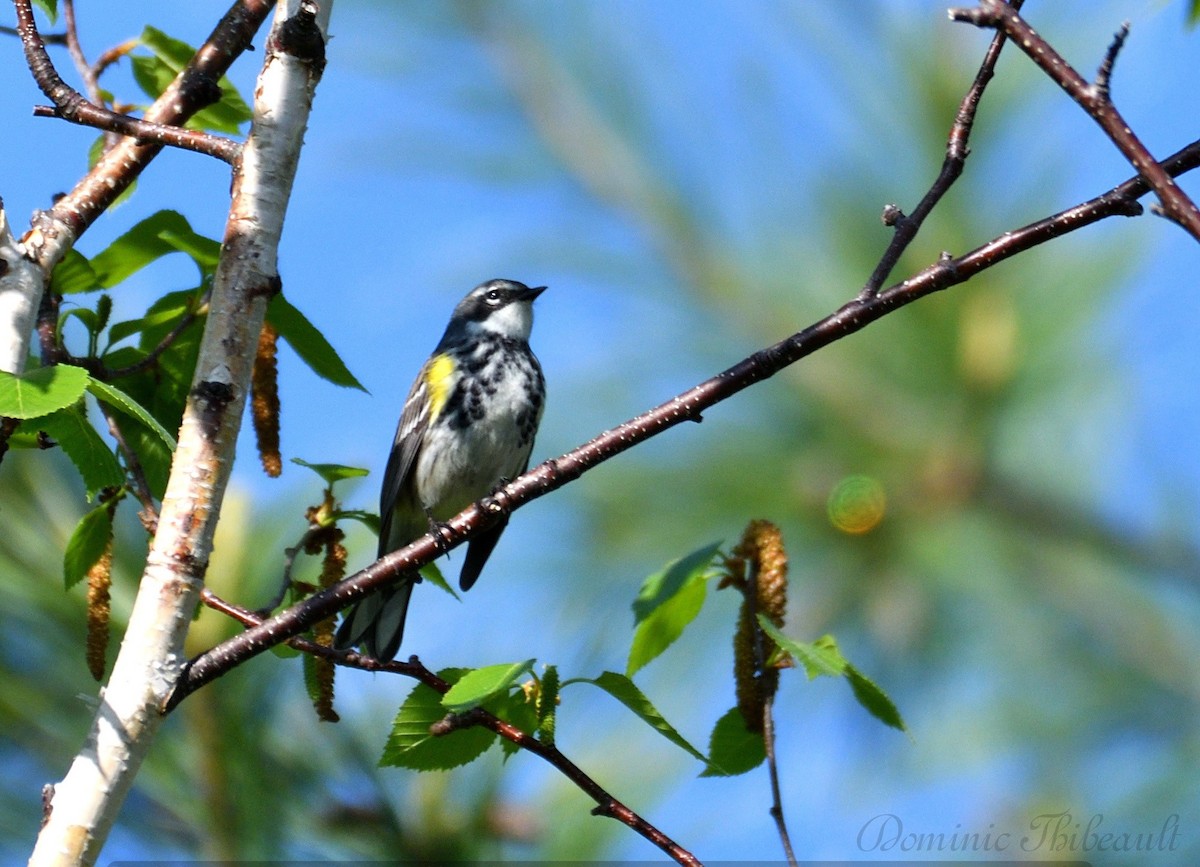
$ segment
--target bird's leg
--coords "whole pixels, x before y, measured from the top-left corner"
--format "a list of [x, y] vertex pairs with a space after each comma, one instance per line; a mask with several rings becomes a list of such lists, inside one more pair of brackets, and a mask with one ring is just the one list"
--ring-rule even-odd
[[429, 509], [425, 508], [425, 515], [427, 519], [429, 527], [429, 533], [434, 536], [435, 542], [443, 556], [448, 556], [450, 551], [449, 541], [447, 540], [446, 535], [452, 533], [448, 523], [437, 521], [434, 517]]

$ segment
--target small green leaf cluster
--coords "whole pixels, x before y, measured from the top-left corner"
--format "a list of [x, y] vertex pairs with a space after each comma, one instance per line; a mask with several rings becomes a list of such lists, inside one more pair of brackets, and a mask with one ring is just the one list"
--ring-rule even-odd
[[[700, 751], [667, 721], [648, 696], [633, 681], [633, 676], [665, 651], [696, 618], [706, 598], [708, 582], [722, 574], [717, 565], [721, 543], [709, 543], [645, 578], [633, 604], [634, 630], [625, 673], [606, 671], [595, 677], [577, 677], [559, 681], [557, 667], [548, 664], [540, 678], [534, 673], [536, 659], [472, 669], [452, 668], [437, 673], [448, 687], [444, 693], [424, 683], [415, 688], [399, 710], [379, 764], [421, 771], [446, 770], [475, 760], [500, 738], [494, 729], [480, 725], [460, 725], [462, 715], [480, 707], [545, 745], [553, 745], [556, 709], [562, 691], [579, 684], [595, 686], [614, 698], [655, 731], [703, 764], [702, 776], [727, 776], [745, 773], [762, 764], [766, 754], [763, 734], [749, 729], [737, 706], [718, 719], [710, 734], [708, 755]], [[887, 725], [904, 730], [904, 724], [895, 706], [881, 689], [846, 660], [831, 635], [809, 643], [792, 640], [760, 614], [758, 622], [783, 652], [800, 661], [810, 679], [820, 676], [845, 677], [860, 704]], [[510, 740], [500, 740], [507, 756], [517, 748]]]

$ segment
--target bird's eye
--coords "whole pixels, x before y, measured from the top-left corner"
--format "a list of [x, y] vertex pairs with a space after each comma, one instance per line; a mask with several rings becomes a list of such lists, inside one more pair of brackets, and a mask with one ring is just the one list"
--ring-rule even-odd
[[501, 299], [502, 295], [499, 290], [494, 289], [487, 292], [484, 299], [489, 303], [493, 304], [498, 303]]

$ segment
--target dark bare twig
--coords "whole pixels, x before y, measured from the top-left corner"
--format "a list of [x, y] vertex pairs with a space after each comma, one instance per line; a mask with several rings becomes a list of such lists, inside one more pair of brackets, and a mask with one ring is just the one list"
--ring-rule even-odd
[[[475, 708], [465, 713], [456, 715], [438, 724], [437, 734], [448, 734], [455, 730], [472, 726], [481, 726], [544, 760], [558, 770], [598, 804], [592, 813], [616, 819], [641, 835], [679, 863], [687, 865], [701, 865], [697, 858], [608, 792], [553, 745], [548, 744], [504, 721], [482, 708]], [[287, 643], [295, 649], [331, 660], [342, 666], [403, 675], [417, 680], [444, 695], [451, 687], [412, 655], [406, 662], [382, 661], [350, 651], [339, 651], [299, 637], [291, 637]], [[201, 603], [250, 627], [262, 624], [262, 618], [255, 613], [222, 599], [206, 587], [201, 592]]]
[[798, 865], [787, 827], [783, 811], [778, 769], [775, 747], [775, 732], [773, 714], [774, 694], [769, 694], [764, 701], [763, 712], [763, 734], [772, 798], [770, 813], [775, 822], [784, 850], [788, 864], [794, 867]]
[[1000, 0], [979, 0], [978, 7], [950, 9], [950, 19], [1006, 32], [1037, 65], [1094, 119], [1139, 174], [1144, 177], [1160, 200], [1165, 214], [1200, 242], [1200, 210], [1155, 159], [1129, 126], [1108, 97], [1108, 79], [1113, 61], [1125, 38], [1121, 33], [1110, 47], [1101, 70], [1104, 86], [1090, 84], [1022, 18], [1013, 6]]
[[30, 0], [14, 0], [20, 34], [29, 67], [40, 89], [53, 102], [54, 106], [35, 106], [35, 116], [53, 116], [78, 124], [119, 133], [142, 141], [168, 145], [209, 155], [233, 164], [240, 153], [241, 145], [229, 139], [200, 131], [135, 118], [114, 112], [90, 101], [64, 81], [59, 75], [47, 53], [37, 27]]
[[199, 316], [207, 307], [209, 296], [207, 292], [194, 310], [190, 310], [183, 315], [180, 320], [159, 342], [146, 356], [124, 367], [111, 369], [105, 368], [101, 370], [100, 376], [107, 380], [117, 379], [138, 373], [155, 365], [160, 357]]
[[1125, 21], [1115, 35], [1098, 70], [1095, 81], [1095, 86], [1104, 100], [1110, 100], [1110, 81], [1115, 62], [1129, 34], [1131, 25], [1129, 21]]
[[158, 522], [158, 508], [150, 491], [149, 484], [135, 450], [129, 446], [111, 408], [105, 402], [97, 401], [110, 433], [113, 437], [124, 459], [131, 484], [130, 489], [143, 507], [137, 516], [148, 533], [152, 535], [156, 531]]
[[[220, 98], [217, 82], [239, 56], [251, 46], [251, 40], [275, 5], [269, 0], [232, 0], [231, 5], [188, 64], [144, 114], [144, 121], [178, 127], [199, 110]], [[129, 186], [162, 149], [162, 144], [125, 138], [121, 145], [106, 155], [64, 196], [46, 211], [37, 213], [32, 222], [33, 233], [26, 244], [39, 265], [53, 264], [61, 254], [58, 244], [43, 243], [41, 239], [54, 239], [65, 233], [73, 240], [81, 235]], [[99, 70], [104, 60], [103, 55], [96, 63]]]
[[[99, 84], [99, 71], [96, 66], [88, 62], [80, 44], [75, 14], [74, 0], [62, 0], [61, 9], [64, 23], [67, 49], [83, 82], [86, 94], [91, 103], [102, 108], [109, 108]], [[104, 150], [110, 150], [117, 142], [119, 135], [111, 130], [104, 130]]]
[[264, 605], [252, 612], [262, 620], [281, 605], [288, 591], [292, 585], [291, 573], [298, 555], [304, 551], [313, 538], [325, 528], [315, 523], [311, 523], [294, 546], [284, 549], [285, 556], [283, 573], [279, 588], [274, 596]]
[[[977, 111], [987, 85], [994, 75], [995, 67], [1007, 37], [1003, 32], [997, 32], [987, 50], [972, 84], [960, 103], [948, 136], [946, 154], [937, 178], [911, 214], [906, 216], [896, 205], [886, 205], [883, 216], [884, 224], [895, 229], [888, 247], [858, 297], [865, 300], [877, 294], [904, 252], [913, 241], [927, 216], [958, 179], [962, 172], [970, 152], [969, 141]], [[1025, 0], [1013, 0], [1012, 6], [1018, 10]]]
[[[444, 547], [456, 547], [474, 533], [530, 501], [558, 489], [599, 464], [680, 423], [695, 419], [703, 410], [771, 376], [817, 350], [922, 297], [961, 283], [1012, 256], [1108, 217], [1140, 215], [1142, 208], [1136, 200], [1150, 191], [1149, 182], [1139, 175], [1099, 196], [1040, 221], [1006, 233], [964, 255], [940, 262], [868, 299], [856, 298], [834, 313], [786, 339], [757, 352], [732, 367], [651, 410], [612, 429], [560, 457], [547, 460], [445, 523], [441, 542], [429, 534], [388, 555], [326, 591], [320, 592], [194, 658], [186, 665], [168, 703], [169, 710], [195, 690], [256, 655], [304, 631], [307, 627], [438, 557]], [[1200, 141], [1195, 141], [1160, 164], [1172, 177], [1200, 166]]]

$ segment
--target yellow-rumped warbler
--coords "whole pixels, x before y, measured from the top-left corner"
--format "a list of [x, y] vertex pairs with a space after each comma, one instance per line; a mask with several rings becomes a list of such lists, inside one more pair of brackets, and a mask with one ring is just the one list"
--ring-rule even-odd
[[[528, 343], [533, 319], [532, 303], [546, 287], [531, 288], [517, 281], [495, 279], [477, 286], [456, 306], [442, 339], [420, 371], [405, 402], [384, 478], [381, 496], [379, 557], [405, 546], [429, 531], [433, 522], [446, 520], [526, 469], [544, 405], [545, 387], [542, 370]], [[413, 573], [394, 585], [364, 598], [349, 611], [336, 634], [336, 646], [342, 649], [360, 646], [377, 659], [393, 659], [401, 642], [410, 595], [420, 575]], [[507, 523], [507, 518], [470, 539], [460, 577], [460, 588], [466, 592], [475, 582]]]

